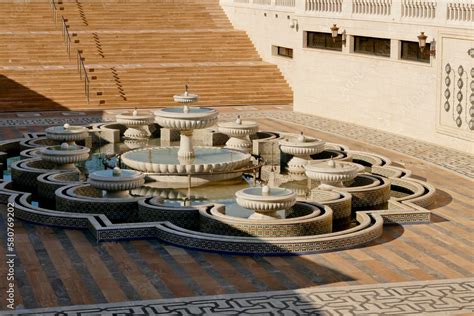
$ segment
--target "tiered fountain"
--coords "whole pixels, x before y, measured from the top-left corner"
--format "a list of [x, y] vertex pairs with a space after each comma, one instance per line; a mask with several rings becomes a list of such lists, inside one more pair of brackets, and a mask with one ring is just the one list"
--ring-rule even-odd
[[287, 169], [290, 174], [295, 176], [304, 177], [305, 171], [305, 166], [311, 158], [310, 156], [319, 153], [323, 151], [324, 149], [325, 142], [315, 138], [305, 136], [302, 131], [299, 136], [295, 138], [289, 138], [279, 142], [281, 151], [287, 154], [293, 155], [293, 157], [288, 163], [288, 167]]
[[174, 101], [183, 104], [183, 107], [179, 108], [167, 108], [159, 110], [155, 112], [156, 117], [156, 121], [161, 127], [180, 131], [180, 146], [177, 154], [178, 157], [187, 159], [196, 157], [192, 142], [193, 129], [203, 129], [214, 125], [217, 121], [218, 114], [216, 110], [210, 108], [190, 107], [187, 104], [195, 103], [198, 99], [198, 95], [188, 93], [188, 86], [186, 85], [184, 94], [178, 95], [174, 95]]
[[130, 197], [129, 192], [131, 190], [139, 188], [145, 183], [145, 176], [140, 172], [132, 170], [123, 170], [117, 167], [112, 170], [103, 170], [94, 172], [89, 176], [88, 183], [94, 188], [105, 191], [104, 197], [113, 198], [121, 198]]
[[213, 109], [200, 107], [189, 107], [187, 104], [197, 101], [198, 95], [188, 93], [187, 86], [184, 94], [174, 96], [175, 101], [185, 105], [181, 107], [166, 108], [156, 111], [156, 122], [161, 126], [169, 129], [181, 131], [180, 147], [162, 147], [144, 148], [128, 152], [122, 155], [122, 162], [130, 168], [147, 173], [149, 177], [157, 181], [180, 182], [185, 182], [189, 181], [188, 177], [192, 176], [194, 183], [200, 183], [235, 178], [242, 175], [241, 168], [249, 166], [251, 154], [229, 149], [214, 147], [200, 147], [194, 148], [192, 144], [192, 134], [194, 129], [203, 129], [216, 124], [218, 112]]
[[[429, 222], [429, 212], [421, 208], [433, 201], [434, 189], [427, 184], [409, 177], [410, 171], [390, 165], [390, 159], [376, 154], [349, 151], [347, 147], [336, 144], [325, 144], [320, 140], [302, 135], [289, 135], [274, 133], [259, 141], [257, 151], [265, 160], [274, 141], [280, 141], [281, 151], [292, 156], [288, 164], [289, 175], [272, 172], [275, 165], [269, 165], [259, 175], [252, 188], [241, 176], [244, 171], [264, 166], [250, 164], [250, 135], [256, 131], [256, 123], [239, 120], [235, 122], [219, 124], [220, 130], [231, 137], [226, 147], [193, 147], [191, 138], [194, 129], [210, 127], [217, 121], [217, 111], [208, 108], [188, 107], [199, 97], [190, 93], [186, 92], [173, 98], [183, 106], [156, 111], [156, 120], [161, 126], [181, 132], [181, 146], [142, 148], [121, 154], [121, 161], [131, 169], [96, 170], [104, 165], [89, 163], [84, 168], [90, 175], [86, 184], [75, 172], [68, 172], [75, 162], [83, 161], [90, 150], [74, 143], [88, 137], [88, 128], [66, 125], [47, 129], [48, 140], [38, 136], [0, 143], [0, 150], [12, 156], [18, 155], [17, 148], [28, 148], [20, 153], [20, 160], [7, 164], [12, 181], [0, 183], [0, 198], [16, 205], [15, 217], [22, 220], [59, 227], [86, 229], [99, 241], [142, 238], [154, 238], [183, 247], [239, 254], [266, 255], [303, 253], [334, 250], [366, 244], [381, 235], [383, 223]], [[137, 125], [138, 132], [129, 131], [125, 138], [144, 136], [142, 129], [151, 119], [139, 111], [125, 114], [119, 121], [134, 130]], [[123, 126], [112, 123], [93, 126], [104, 132], [102, 139], [118, 140], [117, 134], [123, 130]], [[122, 153], [128, 149], [118, 142], [111, 144], [113, 154]], [[293, 176], [303, 174], [316, 182], [316, 189], [310, 181], [300, 181]], [[211, 183], [196, 188], [195, 184], [226, 179], [233, 180]], [[145, 177], [159, 180], [144, 186]], [[258, 186], [261, 182], [272, 183], [274, 187]], [[291, 188], [297, 188], [302, 194], [298, 198]], [[343, 162], [353, 160], [366, 166]], [[217, 136], [212, 143], [220, 143]], [[126, 123], [125, 119], [129, 119], [135, 123]], [[276, 187], [281, 184], [288, 188]]]
[[279, 214], [276, 213], [282, 210], [286, 210], [292, 207], [296, 202], [296, 194], [291, 190], [283, 188], [271, 188], [266, 185], [265, 186], [248, 188], [238, 191], [235, 195], [237, 204], [245, 208], [253, 210], [255, 212], [248, 218], [254, 220], [260, 220], [280, 218]]
[[224, 122], [218, 124], [220, 132], [230, 137], [225, 146], [227, 148], [234, 149], [246, 152], [252, 152], [252, 143], [250, 139], [250, 135], [257, 133], [258, 129], [258, 124], [253, 121], [243, 121], [239, 115], [235, 122]]
[[54, 171], [77, 171], [75, 163], [81, 162], [87, 160], [89, 156], [90, 149], [86, 147], [77, 145], [75, 141], [80, 141], [84, 140], [88, 137], [89, 133], [87, 128], [82, 126], [72, 126], [67, 123], [62, 126], [56, 126], [45, 129], [45, 132], [48, 139], [61, 144], [62, 145], [52, 145], [44, 147], [36, 143], [36, 147], [43, 147], [24, 150], [21, 154], [26, 158], [15, 162], [11, 166], [12, 174], [12, 178], [18, 186], [34, 191], [38, 188], [36, 180], [38, 176], [44, 173]]
[[154, 116], [151, 112], [145, 111], [139, 111], [136, 109], [131, 112], [126, 112], [116, 115], [116, 122], [124, 125], [128, 128], [123, 135], [128, 139], [135, 139], [139, 140], [144, 139], [148, 139], [151, 135], [148, 126], [154, 123]]

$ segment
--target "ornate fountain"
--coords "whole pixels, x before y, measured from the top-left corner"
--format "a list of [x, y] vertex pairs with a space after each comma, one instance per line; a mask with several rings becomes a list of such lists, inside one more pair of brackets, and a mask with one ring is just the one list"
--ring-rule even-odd
[[71, 145], [78, 141], [84, 140], [88, 137], [89, 133], [87, 128], [83, 126], [72, 126], [66, 122], [63, 126], [56, 126], [50, 127], [45, 130], [46, 136], [49, 139], [57, 141], [62, 143], [65, 142]]
[[151, 135], [148, 126], [154, 123], [155, 117], [151, 112], [145, 111], [139, 111], [136, 109], [131, 112], [126, 112], [116, 115], [116, 122], [124, 125], [128, 128], [123, 135], [128, 139], [137, 139], [135, 140], [148, 139]]
[[302, 131], [298, 137], [288, 138], [279, 142], [281, 151], [287, 154], [293, 155], [293, 158], [288, 162], [288, 166], [287, 170], [291, 175], [300, 176], [304, 176], [305, 172], [305, 166], [311, 158], [310, 156], [319, 153], [323, 151], [324, 149], [325, 142], [315, 138], [305, 136]]
[[[108, 141], [112, 155], [120, 155], [120, 161], [130, 169], [97, 170], [109, 167], [93, 157], [84, 165], [84, 174], [91, 174], [86, 182], [75, 172], [69, 172], [75, 163], [85, 160], [90, 150], [73, 142], [88, 138], [88, 128], [66, 125], [47, 129], [48, 140], [39, 135], [0, 143], [0, 150], [20, 160], [6, 163], [11, 179], [0, 182], [0, 198], [15, 204], [17, 218], [38, 224], [85, 229], [91, 232], [98, 241], [143, 238], [155, 238], [182, 247], [239, 254], [263, 255], [296, 254], [335, 250], [363, 245], [383, 234], [383, 223], [429, 222], [429, 211], [422, 209], [433, 201], [434, 187], [410, 177], [410, 171], [392, 165], [389, 159], [377, 154], [352, 151], [345, 145], [326, 143], [313, 137], [276, 132], [254, 138], [255, 153], [273, 162], [274, 144], [279, 143], [282, 152], [292, 156], [286, 172], [278, 172], [276, 165], [250, 165], [251, 156], [247, 151], [251, 148], [249, 136], [257, 130], [256, 123], [240, 120], [219, 124], [220, 131], [230, 136], [225, 149], [221, 147], [225, 140], [219, 135], [212, 139], [213, 146], [192, 147], [192, 130], [212, 126], [217, 121], [217, 112], [212, 109], [187, 106], [199, 98], [191, 93], [187, 91], [173, 97], [183, 107], [158, 110], [156, 120], [161, 126], [181, 132], [181, 146], [139, 148], [132, 151], [121, 139], [143, 135], [142, 125], [129, 124], [117, 117], [118, 121], [140, 132], [130, 131], [123, 136], [123, 127], [115, 122], [91, 125], [91, 129], [101, 134], [92, 141], [92, 152], [102, 147], [101, 141]], [[137, 111], [125, 113], [133, 121], [140, 122], [142, 113]], [[242, 172], [259, 168], [251, 184], [250, 177], [242, 177]], [[172, 133], [163, 133], [159, 142], [169, 136], [172, 142]], [[140, 146], [142, 140], [126, 139]], [[260, 187], [261, 183], [271, 183], [273, 187], [266, 186]], [[302, 180], [294, 175], [307, 175]]]
[[[249, 166], [251, 155], [247, 153], [225, 148], [213, 147], [192, 147], [192, 134], [194, 129], [202, 129], [214, 125], [217, 120], [217, 111], [213, 109], [200, 107], [189, 107], [185, 105], [181, 107], [166, 108], [156, 111], [156, 121], [160, 126], [170, 129], [180, 131], [180, 147], [154, 147], [138, 149], [124, 153], [121, 157], [123, 163], [132, 169], [144, 172], [151, 178], [157, 181], [165, 181], [173, 183], [190, 181], [189, 177], [192, 175], [192, 180], [196, 183], [236, 178], [243, 174], [239, 169]], [[183, 94], [174, 96], [175, 101], [185, 104], [194, 102], [198, 99], [197, 95], [188, 93], [186, 85], [186, 90]]]
[[192, 138], [193, 130], [198, 129], [203, 129], [214, 125], [217, 121], [218, 114], [216, 110], [210, 108], [190, 107], [186, 105], [198, 101], [198, 95], [188, 93], [188, 86], [186, 85], [184, 94], [178, 95], [174, 95], [174, 101], [183, 104], [183, 106], [178, 108], [165, 108], [155, 112], [156, 118], [156, 122], [162, 127], [174, 130], [178, 130], [180, 133], [180, 146], [178, 152], [178, 157], [185, 158], [191, 158], [195, 157], [195, 154], [192, 142]]
[[69, 144], [65, 142], [60, 145], [51, 146], [45, 147], [40, 149], [40, 158], [44, 161], [50, 162], [55, 164], [55, 169], [76, 169], [75, 164], [81, 162], [88, 160], [90, 151], [90, 149], [86, 147], [75, 144]]
[[117, 167], [112, 170], [103, 170], [94, 172], [89, 176], [88, 183], [94, 188], [105, 191], [104, 197], [111, 198], [121, 198], [130, 197], [129, 191], [135, 189], [140, 188], [145, 182], [145, 176], [140, 172], [132, 170], [123, 170]]
[[250, 139], [250, 135], [257, 133], [258, 129], [258, 124], [253, 121], [244, 121], [240, 118], [239, 114], [235, 122], [223, 122], [218, 124], [220, 132], [230, 137], [226, 143], [225, 147], [228, 148], [239, 150], [246, 152], [252, 152], [252, 143]]
[[266, 185], [265, 186], [248, 188], [241, 190], [235, 193], [237, 204], [245, 208], [253, 210], [254, 212], [248, 219], [260, 220], [280, 218], [280, 215], [276, 213], [282, 210], [286, 210], [292, 207], [296, 202], [296, 194], [291, 190], [283, 188], [271, 188]]

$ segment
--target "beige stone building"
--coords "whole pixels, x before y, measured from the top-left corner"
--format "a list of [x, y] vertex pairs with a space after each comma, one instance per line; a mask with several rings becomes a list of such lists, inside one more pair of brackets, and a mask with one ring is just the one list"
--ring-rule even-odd
[[[294, 110], [362, 125], [437, 144], [470, 153], [474, 153], [474, 22], [474, 6], [472, 1], [455, 0], [422, 1], [406, 0], [220, 0], [221, 4], [235, 27], [246, 31], [264, 60], [278, 65], [294, 91]], [[419, 49], [422, 32], [427, 36], [424, 50]]]

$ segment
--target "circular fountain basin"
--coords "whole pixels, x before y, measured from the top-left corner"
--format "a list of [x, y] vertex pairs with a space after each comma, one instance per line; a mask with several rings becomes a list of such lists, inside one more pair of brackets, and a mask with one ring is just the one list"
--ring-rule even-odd
[[130, 111], [122, 113], [117, 115], [116, 118], [117, 123], [123, 124], [128, 126], [139, 125], [137, 126], [148, 125], [154, 123], [154, 116], [151, 112], [145, 111], [138, 111], [134, 110], [136, 111]]
[[85, 161], [89, 158], [90, 149], [86, 147], [73, 144], [71, 145], [64, 143], [61, 145], [51, 146], [40, 149], [40, 155], [42, 160], [54, 163], [60, 168], [75, 168], [74, 164]]
[[312, 158], [309, 156], [320, 153], [324, 150], [325, 142], [315, 138], [306, 136], [301, 133], [301, 135], [283, 140], [279, 142], [280, 150], [284, 153], [292, 155], [293, 157], [288, 163], [288, 167], [287, 169], [290, 174], [299, 177], [304, 177], [305, 171], [304, 167], [308, 162]]
[[253, 121], [245, 121], [241, 120], [239, 115], [236, 121], [232, 122], [223, 122], [218, 124], [219, 130], [222, 133], [230, 137], [230, 139], [226, 143], [226, 147], [229, 148], [250, 152], [252, 147], [252, 143], [249, 136], [257, 133], [258, 129], [258, 124]]
[[291, 207], [296, 203], [296, 193], [288, 189], [282, 188], [269, 188], [268, 186], [254, 187], [241, 190], [235, 193], [237, 204], [242, 207], [253, 210], [255, 213], [248, 218], [257, 220], [273, 218], [279, 218], [277, 211], [289, 209]]
[[128, 192], [130, 190], [136, 189], [142, 186], [145, 182], [145, 176], [140, 172], [133, 170], [124, 170], [117, 168], [112, 169], [114, 170], [102, 170], [94, 172], [89, 176], [88, 183], [93, 187], [98, 189], [107, 191], [106, 196], [111, 197], [125, 197], [129, 195]]
[[134, 110], [134, 111], [125, 112], [117, 115], [116, 118], [117, 123], [127, 126], [127, 130], [125, 131], [124, 136], [129, 139], [147, 139], [152, 135], [148, 129], [148, 125], [153, 124], [155, 119], [153, 114], [151, 112]]
[[161, 127], [177, 130], [184, 130], [203, 129], [214, 125], [217, 121], [218, 112], [214, 109], [203, 107], [191, 107], [186, 106], [182, 107], [165, 108], [155, 111], [155, 120]]
[[281, 151], [287, 154], [298, 156], [308, 156], [316, 154], [322, 152], [324, 149], [325, 142], [316, 138], [306, 136], [302, 134], [296, 137], [285, 139], [279, 142]]
[[308, 178], [318, 181], [323, 185], [342, 186], [342, 182], [350, 181], [354, 179], [364, 168], [363, 166], [353, 163], [347, 162], [343, 162], [330, 160], [330, 161], [322, 163], [312, 163], [305, 165], [305, 172]]
[[55, 126], [45, 129], [45, 132], [48, 139], [56, 140], [56, 141], [72, 143], [86, 139], [88, 137], [89, 133], [87, 128], [83, 126], [73, 126], [66, 123], [62, 126]]
[[230, 137], [241, 137], [250, 135], [255, 134], [258, 130], [258, 124], [253, 121], [238, 120], [233, 122], [226, 122], [218, 123], [219, 131], [220, 132], [229, 136]]
[[[124, 153], [121, 157], [122, 162], [130, 168], [144, 172], [156, 174], [184, 176], [190, 174], [207, 174], [227, 172], [235, 177], [241, 175], [241, 172], [236, 174], [234, 171], [248, 166], [251, 158], [250, 154], [224, 148], [206, 147], [195, 147], [196, 156], [191, 159], [185, 159], [178, 157], [178, 147], [154, 147], [156, 148], [140, 149]], [[188, 181], [185, 179], [178, 182]], [[218, 180], [217, 177], [214, 181]]]

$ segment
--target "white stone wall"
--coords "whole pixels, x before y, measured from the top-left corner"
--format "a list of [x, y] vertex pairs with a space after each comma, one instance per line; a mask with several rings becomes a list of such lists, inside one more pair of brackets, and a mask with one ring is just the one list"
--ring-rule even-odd
[[[474, 153], [474, 131], [469, 128], [470, 114], [474, 114], [470, 86], [472, 81], [471, 70], [474, 65], [474, 60], [467, 52], [469, 48], [474, 48], [474, 3], [462, 0], [442, 1], [382, 0], [378, 1], [356, 0], [307, 0], [285, 1], [274, 0], [257, 3], [252, 0], [245, 1], [221, 0], [221, 4], [235, 27], [246, 31], [264, 60], [278, 65], [294, 90], [294, 110], [362, 125], [434, 143], [469, 153]], [[464, 73], [462, 123], [459, 128], [455, 119], [460, 115], [452, 112], [459, 102], [451, 99], [450, 112], [444, 110], [445, 65], [448, 61], [456, 72], [459, 65], [463, 65]], [[330, 32], [330, 26], [335, 23], [348, 34], [346, 44], [341, 52], [304, 48], [304, 31]], [[400, 40], [415, 41], [422, 30], [426, 33], [429, 42], [434, 39], [436, 43], [436, 55], [429, 64], [400, 60]], [[386, 58], [352, 53], [353, 35], [386, 38], [391, 38], [391, 58]], [[274, 45], [293, 48], [294, 59], [272, 55], [272, 49]], [[291, 28], [290, 24], [295, 18], [298, 27]]]

